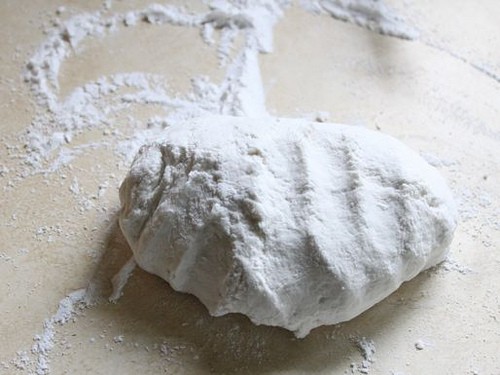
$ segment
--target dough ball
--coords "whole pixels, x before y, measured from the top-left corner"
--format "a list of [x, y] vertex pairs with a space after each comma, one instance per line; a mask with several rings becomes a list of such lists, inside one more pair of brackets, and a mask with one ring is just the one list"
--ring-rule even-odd
[[211, 314], [217, 316], [229, 313], [245, 313], [254, 323], [284, 327], [302, 338], [317, 326], [345, 321], [355, 317], [393, 292], [405, 281], [443, 260], [447, 253], [457, 221], [457, 212], [450, 191], [442, 177], [415, 152], [391, 137], [364, 128], [299, 120], [266, 118], [256, 119], [219, 116], [203, 118], [167, 128], [157, 143], [142, 146], [120, 188], [121, 205], [120, 225], [139, 265], [144, 269], [165, 279], [175, 290], [193, 294], [205, 304]]

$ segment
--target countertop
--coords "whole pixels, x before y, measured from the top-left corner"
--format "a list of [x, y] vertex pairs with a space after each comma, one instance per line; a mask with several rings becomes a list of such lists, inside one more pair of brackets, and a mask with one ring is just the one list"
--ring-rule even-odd
[[[421, 274], [381, 302], [350, 322], [317, 328], [302, 341], [283, 329], [254, 325], [240, 314], [213, 318], [194, 297], [174, 292], [165, 281], [136, 268], [116, 303], [108, 302], [112, 277], [132, 255], [115, 222], [119, 208], [118, 189], [131, 160], [116, 148], [162, 111], [159, 106], [134, 103], [111, 115], [107, 124], [83, 127], [37, 165], [30, 159], [33, 143], [26, 130], [46, 127], [45, 121], [56, 121], [46, 129], [57, 129], [57, 122], [25, 79], [26, 64], [47, 37], [45, 32], [56, 19], [64, 20], [82, 13], [100, 10], [107, 14], [145, 8], [147, 1], [1, 1], [0, 6], [0, 125], [0, 210], [0, 374], [29, 374], [36, 370], [43, 374], [238, 374], [334, 374], [357, 373], [382, 374], [500, 374], [500, 247], [500, 121], [500, 2], [491, 0], [388, 1], [391, 5], [420, 31], [420, 37], [412, 41], [381, 35], [325, 15], [311, 14], [295, 4], [287, 8], [274, 27], [274, 50], [258, 55], [267, 109], [273, 116], [314, 118], [370, 128], [392, 135], [419, 152], [445, 176], [455, 196], [461, 217], [447, 262]], [[172, 93], [184, 94], [190, 90], [192, 76], [205, 75], [220, 81], [226, 70], [218, 63], [216, 46], [204, 42], [196, 29], [165, 25], [142, 24], [120, 29], [107, 36], [88, 37], [65, 58], [58, 73], [58, 98], [65, 98], [86, 83], [111, 74], [138, 71], [164, 76]], [[68, 303], [67, 295], [87, 287], [94, 293], [90, 305], [84, 308]], [[194, 1], [186, 3], [193, 12], [204, 11], [205, 5]]]

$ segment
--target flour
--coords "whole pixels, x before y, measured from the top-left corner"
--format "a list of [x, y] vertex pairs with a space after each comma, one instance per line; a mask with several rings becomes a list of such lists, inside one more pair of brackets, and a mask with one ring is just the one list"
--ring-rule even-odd
[[132, 256], [125, 264], [117, 274], [113, 277], [112, 282], [113, 291], [109, 299], [110, 302], [117, 302], [123, 293], [123, 289], [136, 266], [136, 261]]
[[402, 17], [397, 14], [380, 0], [323, 0], [309, 1], [303, 0], [301, 5], [314, 13], [327, 14], [337, 19], [357, 25], [379, 33], [385, 35], [411, 40], [416, 39], [419, 34], [417, 30], [408, 24]]
[[363, 359], [359, 365], [354, 363], [350, 365], [352, 370], [356, 369], [359, 373], [364, 374], [368, 374], [372, 363], [376, 360], [374, 357], [376, 350], [374, 341], [369, 339], [365, 337], [352, 337], [351, 340], [353, 343], [359, 350]]
[[[243, 116], [265, 116], [267, 112], [258, 59], [259, 54], [273, 52], [273, 28], [291, 2], [284, 0], [260, 0], [250, 2], [212, 1], [207, 12], [191, 13], [181, 7], [154, 4], [144, 9], [109, 15], [107, 11], [79, 14], [58, 22], [48, 33], [47, 37], [27, 63], [24, 76], [40, 106], [40, 111], [23, 138], [27, 151], [26, 164], [40, 172], [47, 161], [53, 160], [49, 173], [66, 165], [82, 152], [71, 153], [70, 147], [75, 137], [90, 129], [100, 128], [111, 133], [115, 116], [132, 103], [161, 106], [165, 112], [165, 122], [176, 123], [209, 114], [225, 114]], [[201, 38], [209, 45], [214, 45], [218, 52], [219, 60], [225, 71], [224, 80], [217, 85], [207, 77], [193, 77], [192, 90], [183, 96], [170, 94], [164, 78], [139, 71], [104, 77], [76, 88], [64, 99], [59, 96], [59, 73], [61, 66], [68, 57], [85, 49], [85, 41], [90, 38], [103, 38], [124, 28], [134, 27], [141, 23], [159, 26], [166, 24], [199, 29]], [[380, 1], [321, 1], [301, 4], [306, 10], [332, 15], [337, 18], [360, 25], [379, 32], [411, 39], [410, 28], [391, 10]], [[134, 155], [141, 143], [154, 139], [156, 132], [148, 129], [137, 128], [117, 150], [127, 160]], [[234, 40], [241, 35], [244, 41], [238, 51], [234, 51]], [[121, 94], [123, 88], [133, 88], [133, 93]], [[220, 37], [216, 43], [214, 33], [220, 33]], [[107, 146], [109, 142], [102, 142], [101, 147]], [[58, 11], [58, 15], [66, 12]], [[117, 132], [115, 138], [120, 138]]]
[[438, 157], [438, 156], [428, 152], [424, 152], [420, 154], [429, 164], [437, 168], [442, 167], [451, 167], [457, 165], [457, 161], [451, 160], [444, 158]]
[[416, 154], [392, 138], [362, 128], [284, 119], [253, 119], [218, 116], [195, 120], [167, 128], [157, 142], [141, 149], [120, 189], [121, 211], [119, 222], [136, 260], [142, 268], [167, 280], [175, 290], [191, 293], [198, 297], [214, 316], [237, 312], [247, 315], [254, 323], [279, 326], [294, 331], [297, 337], [304, 337], [315, 327], [349, 320], [381, 300], [422, 271], [444, 260], [456, 225], [457, 213], [451, 194], [438, 172]]
[[[44, 109], [29, 128], [25, 137], [28, 153], [26, 161], [29, 165], [40, 168], [44, 161], [51, 158], [54, 151], [61, 153], [65, 146], [71, 144], [73, 137], [88, 129], [109, 127], [113, 116], [131, 103], [152, 104], [162, 106], [168, 114], [167, 121], [181, 121], [206, 114], [262, 115], [266, 112], [257, 54], [272, 51], [272, 26], [282, 15], [283, 3], [263, 0], [250, 6], [234, 5], [228, 2], [213, 3], [211, 10], [204, 14], [192, 14], [181, 8], [172, 6], [152, 5], [143, 10], [108, 16], [101, 12], [78, 15], [65, 21], [50, 31], [48, 37], [27, 63], [24, 76], [38, 102]], [[71, 54], [81, 49], [85, 39], [91, 37], [102, 38], [123, 28], [136, 26], [140, 21], [155, 25], [171, 24], [177, 26], [199, 28], [202, 36], [209, 42], [215, 28], [222, 33], [218, 56], [227, 69], [224, 80], [218, 85], [209, 81], [208, 77], [193, 77], [193, 90], [184, 97], [168, 94], [163, 77], [137, 72], [104, 77], [76, 88], [64, 99], [58, 97], [58, 76], [61, 65]], [[232, 42], [240, 33], [244, 34], [245, 44], [233, 60], [230, 56]], [[135, 93], [120, 94], [120, 88], [135, 88]], [[138, 137], [149, 137], [148, 131]], [[64, 161], [69, 162], [72, 158], [67, 156]], [[130, 148], [130, 143], [121, 149]], [[62, 160], [60, 155], [55, 158]]]
[[53, 316], [45, 320], [42, 333], [34, 336], [34, 343], [31, 349], [31, 356], [25, 351], [19, 351], [16, 358], [11, 362], [15, 367], [20, 370], [30, 369], [30, 374], [42, 375], [46, 375], [50, 373], [50, 362], [49, 355], [55, 344], [55, 326], [64, 324], [74, 317], [75, 312], [83, 305], [87, 305], [88, 301], [87, 294], [85, 289], [81, 289], [70, 294], [60, 301], [58, 310]]
[[[203, 116], [218, 114], [268, 118], [258, 54], [273, 52], [273, 28], [290, 5], [290, 1], [259, 0], [255, 1], [211, 1], [207, 11], [192, 13], [181, 7], [173, 6], [155, 5], [121, 14], [112, 12], [112, 3], [106, 0], [101, 11], [74, 15], [71, 9], [60, 7], [55, 11], [57, 18], [47, 32], [45, 39], [27, 62], [23, 73], [37, 103], [37, 115], [21, 138], [26, 150], [25, 158], [26, 170], [19, 172], [19, 176], [25, 177], [31, 173], [54, 173], [97, 148], [112, 146], [126, 163], [142, 144], [148, 143], [162, 136], [164, 130]], [[132, 28], [142, 24], [157, 27], [167, 24], [181, 27], [198, 29], [202, 39], [215, 50], [224, 73], [222, 81], [217, 83], [205, 76], [193, 76], [191, 89], [185, 95], [173, 94], [165, 82], [165, 77], [141, 72], [129, 72], [100, 77], [75, 88], [64, 97], [60, 92], [59, 72], [68, 57], [84, 52], [89, 39], [102, 39], [125, 28]], [[405, 22], [382, 2], [358, 1], [311, 1], [308, 10], [356, 24], [380, 33], [410, 39], [416, 35]], [[49, 373], [49, 356], [56, 338], [56, 326], [70, 320], [83, 295], [76, 293], [62, 300], [58, 313], [45, 321], [43, 333], [36, 336], [32, 354], [36, 357], [33, 363], [27, 352], [20, 352], [15, 365], [23, 369], [33, 367], [38, 375]], [[143, 107], [159, 106], [164, 114], [146, 119], [146, 126], [129, 115], [133, 128], [130, 134], [115, 125], [115, 116], [128, 109], [133, 103]], [[82, 197], [83, 189], [75, 178], [70, 187], [82, 213], [95, 205], [89, 198]], [[115, 278], [113, 300], [117, 299], [133, 269], [132, 259]], [[83, 144], [74, 142], [79, 136], [95, 129], [102, 131], [103, 137], [97, 141]], [[42, 226], [42, 232], [35, 236], [50, 239], [53, 228]], [[316, 121], [326, 122], [328, 114], [319, 112], [313, 116]], [[0, 177], [6, 176], [11, 171], [6, 167], [0, 165]], [[302, 335], [311, 327], [305, 325], [297, 334]], [[97, 197], [102, 196], [106, 186], [97, 191]], [[12, 188], [14, 183], [9, 180], [8, 187]]]

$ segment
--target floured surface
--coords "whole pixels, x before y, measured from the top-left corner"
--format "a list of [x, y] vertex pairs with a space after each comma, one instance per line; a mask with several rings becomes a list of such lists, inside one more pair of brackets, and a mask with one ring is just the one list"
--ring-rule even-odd
[[320, 124], [305, 120], [211, 116], [168, 127], [155, 142], [141, 147], [120, 189], [121, 208], [119, 223], [139, 265], [144, 269], [165, 279], [175, 290], [196, 295], [214, 316], [240, 312], [256, 323], [286, 328], [302, 339], [314, 328], [350, 320], [392, 293], [404, 282], [445, 259], [457, 223], [457, 211], [451, 192], [438, 172], [414, 152], [393, 138], [363, 128], [336, 124]]
[[[0, 170], [2, 221], [0, 233], [4, 245], [0, 251], [1, 313], [0, 373], [28, 374], [38, 356], [32, 352], [35, 335], [50, 336], [43, 323], [56, 314], [60, 301], [73, 291], [85, 287], [98, 267], [94, 288], [103, 292], [103, 302], [72, 317], [64, 326], [54, 325], [53, 346], [48, 355], [51, 373], [218, 373], [335, 373], [409, 374], [434, 372], [498, 374], [498, 253], [499, 171], [498, 84], [489, 72], [498, 73], [498, 2], [486, 1], [482, 7], [466, 2], [463, 9], [445, 0], [431, 3], [393, 1], [386, 3], [420, 32], [420, 38], [412, 42], [382, 36], [325, 15], [319, 17], [292, 6], [274, 26], [274, 52], [259, 56], [267, 112], [282, 116], [324, 119], [369, 127], [394, 136], [420, 152], [444, 174], [457, 198], [461, 220], [452, 248], [452, 258], [443, 267], [416, 278], [386, 300], [347, 324], [316, 329], [302, 342], [283, 330], [255, 326], [237, 314], [213, 319], [194, 298], [175, 293], [161, 280], [136, 268], [116, 305], [105, 302], [111, 294], [110, 280], [132, 255], [113, 226], [118, 205], [117, 190], [129, 164], [116, 151], [146, 140], [134, 136], [136, 127], [149, 121], [151, 134], [166, 121], [163, 106], [178, 90], [182, 99], [191, 92], [190, 79], [200, 71], [218, 85], [226, 75], [226, 68], [218, 68], [218, 58], [227, 51], [201, 42], [198, 30], [143, 23], [103, 38], [86, 39], [61, 66], [59, 84], [65, 94], [58, 99], [63, 102], [81, 81], [74, 77], [79, 71], [91, 80], [113, 73], [160, 73], [172, 78], [172, 91], [142, 97], [135, 90], [149, 93], [155, 84], [133, 79], [116, 92], [133, 100], [115, 107], [120, 110], [105, 115], [109, 126], [98, 126], [73, 135], [70, 143], [59, 137], [60, 146], [44, 166], [55, 171], [47, 174], [31, 174], [33, 168], [25, 166], [24, 132], [39, 113], [31, 101], [33, 97], [22, 77], [26, 63], [47, 37], [41, 30], [51, 24], [61, 3], [49, 1], [20, 8], [18, 2], [1, 2], [2, 53], [0, 103], [3, 125]], [[94, 12], [106, 8], [102, 2], [69, 3], [57, 18], [67, 19], [84, 11]], [[146, 8], [147, 2], [126, 3], [114, 1], [106, 16]], [[175, 56], [180, 44], [186, 47], [181, 58], [187, 65], [163, 64], [161, 55]], [[197, 80], [198, 92], [209, 96], [216, 91], [203, 80]], [[119, 49], [141, 45], [142, 61]], [[206, 12], [206, 6], [195, 1], [189, 11]], [[116, 60], [102, 58], [109, 50], [115, 51]], [[59, 129], [60, 123], [44, 123], [50, 129]], [[429, 40], [444, 49], [429, 47]], [[153, 48], [155, 39], [162, 47]], [[420, 351], [415, 344], [425, 343]]]

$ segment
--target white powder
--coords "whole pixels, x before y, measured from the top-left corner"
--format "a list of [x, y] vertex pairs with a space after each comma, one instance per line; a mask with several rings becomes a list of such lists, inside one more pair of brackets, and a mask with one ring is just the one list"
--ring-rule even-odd
[[357, 25], [382, 34], [409, 40], [416, 39], [419, 34], [417, 30], [411, 26], [400, 16], [391, 9], [381, 0], [319, 0], [311, 1], [305, 0], [300, 2], [304, 8], [316, 13], [327, 14], [337, 19]]
[[440, 174], [418, 155], [394, 139], [363, 128], [285, 119], [226, 117], [215, 116], [168, 127], [156, 143], [141, 149], [120, 189], [122, 207], [119, 222], [136, 260], [142, 268], [167, 280], [174, 289], [196, 295], [214, 316], [237, 312], [245, 314], [255, 323], [285, 327], [303, 338], [314, 327], [349, 320], [381, 300], [419, 273], [444, 259], [456, 225], [457, 213], [451, 194]]
[[[191, 14], [181, 8], [170, 6], [153, 5], [143, 10], [110, 16], [106, 16], [101, 12], [74, 16], [49, 32], [48, 36], [27, 64], [25, 72], [25, 80], [30, 86], [38, 102], [44, 108], [35, 119], [24, 137], [28, 148], [27, 163], [40, 169], [44, 161], [54, 157], [53, 152], [59, 152], [54, 158], [60, 162], [52, 165], [58, 167], [70, 161], [73, 155], [63, 147], [70, 144], [74, 136], [88, 129], [109, 127], [114, 114], [132, 103], [161, 105], [167, 113], [166, 122], [170, 123], [207, 114], [266, 115], [263, 87], [258, 62], [258, 53], [272, 51], [272, 27], [281, 16], [285, 2], [263, 0], [254, 2], [249, 6], [227, 2], [213, 3], [210, 12], [199, 14]], [[221, 61], [226, 67], [225, 77], [218, 86], [205, 77], [194, 77], [192, 91], [183, 97], [170, 95], [162, 77], [138, 72], [104, 77], [76, 88], [65, 98], [58, 98], [58, 76], [61, 65], [70, 54], [83, 48], [83, 41], [90, 37], [102, 37], [123, 27], [133, 27], [139, 22], [146, 22], [155, 25], [169, 24], [186, 27], [197, 27], [207, 41], [208, 30], [220, 29], [222, 34], [219, 48]], [[234, 59], [230, 58], [229, 51], [232, 47], [232, 40], [240, 33], [244, 34], [245, 42]], [[155, 131], [139, 131], [132, 138], [154, 138]], [[132, 147], [129, 141], [121, 150], [128, 149], [128, 157], [135, 152], [138, 146]], [[133, 93], [119, 94], [123, 87], [136, 89]], [[62, 150], [66, 150], [66, 158], [61, 157]]]
[[[57, 15], [68, 19], [56, 22], [54, 27], [48, 31], [47, 37], [26, 64], [24, 78], [31, 89], [38, 104], [38, 113], [22, 138], [27, 150], [25, 160], [28, 168], [19, 175], [24, 176], [33, 172], [53, 173], [94, 148], [118, 144], [117, 151], [125, 160], [133, 155], [139, 146], [156, 138], [167, 127], [208, 114], [224, 114], [246, 116], [263, 116], [267, 114], [263, 87], [258, 60], [258, 53], [272, 53], [273, 27], [283, 15], [283, 10], [289, 5], [289, 1], [260, 0], [256, 1], [211, 1], [209, 11], [193, 14], [180, 7], [156, 5], [122, 14], [111, 13], [112, 2], [106, 1], [102, 11], [71, 16], [71, 11], [62, 6], [55, 11]], [[200, 38], [216, 49], [225, 74], [221, 83], [215, 84], [207, 77], [192, 77], [192, 90], [183, 96], [170, 94], [162, 77], [140, 72], [105, 76], [76, 88], [64, 98], [59, 93], [59, 72], [67, 57], [83, 52], [88, 38], [101, 38], [142, 23], [148, 23], [152, 26], [167, 24], [200, 29]], [[354, 23], [385, 34], [409, 38], [408, 26], [379, 0], [375, 6], [369, 1], [310, 1], [309, 10]], [[36, 373], [45, 374], [49, 372], [48, 356], [55, 340], [55, 324], [63, 324], [70, 319], [74, 307], [84, 296], [77, 293], [62, 300], [58, 313], [45, 321], [43, 334], [37, 336], [33, 351], [36, 356]], [[114, 115], [132, 104], [157, 105], [164, 109], [165, 115], [153, 117], [147, 122], [147, 129], [137, 128], [125, 141], [113, 124]], [[74, 146], [73, 139], [78, 135], [95, 128], [101, 129], [108, 139], [93, 143]], [[132, 259], [115, 278], [114, 299], [118, 298], [125, 283], [133, 268]], [[16, 364], [26, 369], [29, 360], [27, 353], [21, 351]], [[81, 189], [76, 179], [70, 188], [77, 198]], [[80, 199], [80, 210], [86, 210], [91, 202]], [[236, 52], [234, 42], [241, 35], [244, 41]], [[0, 165], [0, 176], [6, 175], [10, 170]], [[324, 122], [327, 117], [321, 113], [317, 118]], [[220, 38], [214, 38], [215, 33], [220, 33]]]
[[111, 296], [109, 298], [109, 302], [116, 302], [121, 296], [123, 292], [123, 289], [136, 266], [136, 261], [132, 256], [125, 264], [115, 276], [113, 277], [112, 282], [113, 291]]
[[[68, 322], [73, 316], [77, 308], [88, 303], [86, 291], [85, 289], [81, 289], [70, 294], [62, 300], [60, 301], [58, 310], [55, 314], [44, 322], [44, 328], [41, 334], [35, 336], [34, 339], [35, 343], [32, 347], [31, 352], [35, 356], [34, 365], [34, 373], [37, 375], [45, 375], [49, 374], [49, 355], [54, 346], [55, 340], [55, 325], [62, 325]], [[23, 358], [22, 362], [25, 367], [31, 367], [32, 362], [27, 354], [21, 358]]]
[[352, 337], [351, 340], [354, 344], [359, 350], [363, 359], [361, 363], [357, 365], [354, 362], [351, 366], [352, 370], [356, 369], [359, 373], [364, 374], [368, 374], [370, 369], [371, 365], [375, 360], [374, 356], [376, 351], [374, 341], [369, 339], [365, 337]]
[[[40, 111], [23, 138], [27, 149], [26, 163], [39, 171], [50, 172], [67, 164], [81, 153], [70, 146], [74, 137], [89, 129], [97, 128], [108, 129], [112, 127], [114, 115], [133, 103], [160, 105], [166, 113], [165, 122], [169, 124], [208, 114], [225, 114], [243, 116], [262, 116], [267, 113], [263, 87], [258, 60], [258, 53], [272, 53], [273, 28], [290, 2], [275, 0], [261, 0], [252, 2], [226, 1], [211, 2], [209, 11], [197, 14], [190, 13], [182, 8], [155, 4], [141, 10], [112, 15], [102, 11], [74, 16], [60, 23], [48, 32], [48, 36], [27, 63], [24, 76], [41, 107]], [[85, 49], [85, 39], [93, 37], [101, 38], [124, 27], [132, 27], [144, 22], [155, 25], [169, 24], [184, 27], [199, 28], [201, 37], [209, 44], [216, 44], [220, 60], [226, 71], [223, 81], [219, 84], [212, 83], [208, 77], [193, 77], [192, 91], [183, 96], [168, 94], [163, 77], [137, 72], [104, 77], [76, 88], [65, 98], [59, 97], [58, 75], [61, 66], [70, 55]], [[313, 1], [306, 9], [314, 11], [319, 9], [323, 13], [387, 34], [410, 38], [410, 29], [405, 23], [380, 1]], [[157, 129], [137, 129], [125, 143], [119, 146], [118, 151], [129, 159], [141, 144], [155, 138]], [[245, 41], [232, 59], [230, 54], [234, 47], [233, 42], [238, 35], [242, 35]], [[217, 44], [213, 38], [214, 32], [220, 32], [221, 36]], [[127, 94], [120, 93], [122, 88], [135, 89]], [[42, 168], [48, 160], [52, 160], [50, 168]], [[102, 141], [102, 146], [110, 143]]]

